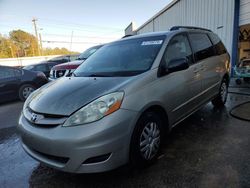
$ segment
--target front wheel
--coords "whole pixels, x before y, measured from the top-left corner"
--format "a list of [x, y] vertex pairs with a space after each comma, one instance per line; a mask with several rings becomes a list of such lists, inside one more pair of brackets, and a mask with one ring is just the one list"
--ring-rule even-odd
[[225, 102], [226, 103], [228, 95], [228, 83], [226, 79], [224, 79], [221, 84], [220, 88], [219, 93], [216, 98], [212, 100], [212, 104], [216, 107], [219, 107], [224, 106]]
[[25, 101], [32, 92], [36, 89], [33, 85], [29, 84], [24, 84], [26, 85], [22, 85], [19, 89], [19, 98], [21, 101]]
[[133, 166], [144, 166], [149, 164], [153, 162], [158, 157], [160, 149], [163, 136], [163, 123], [161, 117], [154, 112], [145, 112], [139, 120], [134, 130], [131, 142], [130, 157], [130, 162], [131, 162]]

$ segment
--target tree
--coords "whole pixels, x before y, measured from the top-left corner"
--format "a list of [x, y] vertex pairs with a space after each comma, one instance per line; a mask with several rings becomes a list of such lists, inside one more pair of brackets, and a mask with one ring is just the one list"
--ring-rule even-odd
[[11, 41], [4, 37], [0, 35], [0, 57], [5, 58], [12, 57], [12, 53], [11, 51], [13, 47], [13, 43], [12, 45]]
[[30, 56], [34, 56], [38, 55], [38, 43], [35, 36], [33, 36], [33, 35], [21, 30], [14, 30], [9, 33], [10, 39], [14, 44], [17, 48], [17, 54], [15, 54], [19, 57]]
[[[9, 37], [7, 36], [2, 36], [0, 33], [0, 58], [25, 57], [28, 56], [36, 56], [39, 54], [38, 51], [38, 44], [37, 40], [35, 36], [31, 34], [21, 30], [14, 30], [9, 33]], [[79, 52], [72, 52], [65, 48], [58, 48], [58, 47], [53, 49], [52, 48], [48, 48], [42, 49], [43, 53], [43, 55], [58, 55], [71, 54], [75, 54]]]

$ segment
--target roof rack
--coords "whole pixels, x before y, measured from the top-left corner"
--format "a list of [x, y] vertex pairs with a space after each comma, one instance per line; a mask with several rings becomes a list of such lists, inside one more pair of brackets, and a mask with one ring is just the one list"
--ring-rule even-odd
[[182, 29], [194, 29], [207, 31], [212, 32], [211, 30], [205, 28], [190, 26], [174, 26], [170, 28], [170, 32], [171, 31]]

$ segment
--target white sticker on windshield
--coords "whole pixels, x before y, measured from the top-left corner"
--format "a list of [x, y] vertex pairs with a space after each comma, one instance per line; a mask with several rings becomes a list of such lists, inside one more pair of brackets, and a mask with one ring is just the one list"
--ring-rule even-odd
[[142, 44], [142, 46], [153, 45], [161, 45], [163, 42], [163, 40], [158, 40], [154, 41], [146, 41], [142, 42], [141, 46]]

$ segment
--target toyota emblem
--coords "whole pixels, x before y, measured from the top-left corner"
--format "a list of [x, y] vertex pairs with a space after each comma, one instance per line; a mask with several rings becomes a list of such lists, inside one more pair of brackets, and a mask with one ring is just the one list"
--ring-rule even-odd
[[34, 113], [32, 113], [31, 117], [31, 121], [34, 122], [36, 122], [38, 115]]

